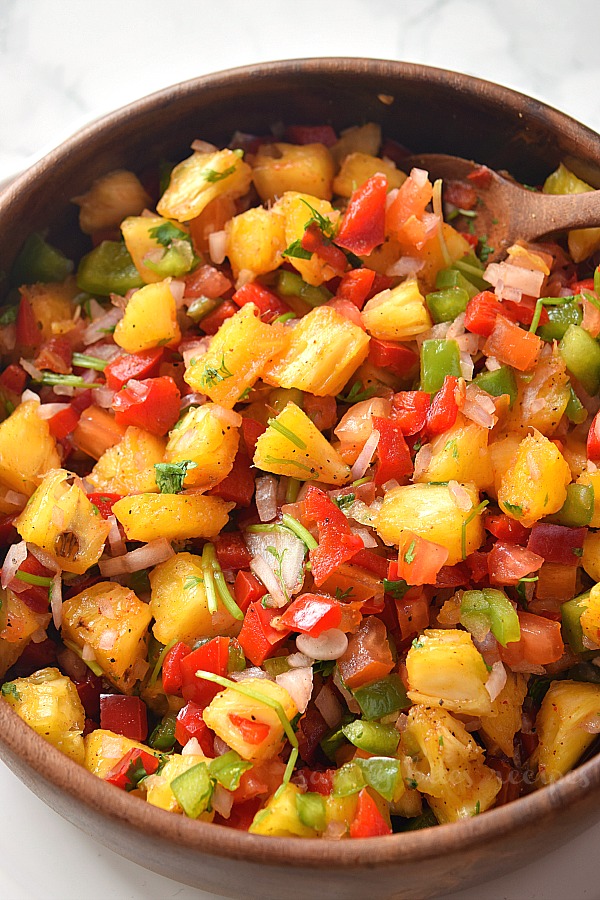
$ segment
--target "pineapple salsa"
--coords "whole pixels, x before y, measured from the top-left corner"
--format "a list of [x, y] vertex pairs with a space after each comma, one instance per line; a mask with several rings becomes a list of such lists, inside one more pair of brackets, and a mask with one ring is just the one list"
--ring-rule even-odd
[[[464, 182], [431, 183], [427, 171], [402, 169], [406, 151], [370, 123], [337, 134], [328, 126], [293, 126], [273, 137], [236, 133], [226, 149], [195, 140], [189, 158], [155, 172], [111, 171], [74, 200], [90, 249], [76, 266], [40, 234], [29, 237], [13, 268], [11, 293], [1, 315], [0, 534], [4, 554], [0, 599], [1, 696], [29, 726], [91, 773], [161, 809], [257, 834], [337, 839], [384, 835], [472, 817], [561, 777], [593, 749], [600, 722], [600, 229], [574, 230], [559, 243], [513, 244], [502, 262], [488, 261], [494, 250], [472, 233], [488, 171], [481, 166]], [[591, 189], [561, 164], [541, 189], [561, 193]]]

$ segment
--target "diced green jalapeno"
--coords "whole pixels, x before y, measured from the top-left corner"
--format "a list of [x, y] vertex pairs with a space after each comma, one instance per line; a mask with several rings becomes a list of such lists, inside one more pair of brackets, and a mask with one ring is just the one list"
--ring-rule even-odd
[[333, 792], [334, 796], [341, 797], [349, 796], [359, 792], [365, 785], [365, 779], [362, 770], [355, 761], [344, 765], [333, 774]]
[[571, 385], [570, 388], [570, 395], [565, 412], [568, 419], [575, 424], [580, 424], [586, 420], [588, 414], [587, 411], [577, 396]]
[[559, 345], [559, 351], [570, 373], [576, 377], [589, 395], [596, 395], [600, 386], [600, 345], [590, 334], [578, 325], [569, 325]]
[[296, 794], [296, 809], [299, 818], [302, 824], [319, 832], [324, 831], [326, 826], [326, 811], [324, 798], [319, 793], [313, 792], [307, 792], [306, 794]]
[[333, 761], [338, 749], [347, 742], [343, 731], [343, 727], [350, 722], [353, 721], [353, 717], [347, 714], [343, 719], [341, 724], [332, 730], [321, 739], [320, 746], [327, 757]]
[[401, 678], [396, 674], [391, 674], [354, 691], [354, 696], [360, 706], [362, 714], [366, 720], [376, 720], [395, 712], [406, 709], [411, 705]]
[[390, 726], [363, 720], [357, 720], [342, 727], [343, 735], [353, 744], [360, 749], [378, 756], [392, 756], [396, 751], [399, 741], [399, 733], [394, 726]]
[[437, 339], [430, 339], [423, 342], [421, 350], [421, 390], [434, 394], [442, 387], [446, 375], [461, 377], [460, 354], [457, 342], [453, 340]]
[[195, 322], [199, 322], [210, 313], [214, 311], [222, 302], [222, 298], [210, 298], [201, 296], [194, 299], [187, 309], [187, 315]]
[[573, 652], [579, 654], [586, 653], [588, 649], [583, 642], [583, 633], [580, 621], [581, 616], [586, 607], [585, 601], [590, 596], [588, 591], [562, 604], [561, 609], [562, 631], [563, 637], [568, 643]]
[[436, 324], [444, 322], [452, 321], [466, 309], [469, 298], [469, 294], [464, 288], [456, 286], [457, 287], [449, 287], [427, 294], [426, 298], [426, 302], [431, 314], [433, 320]]
[[104, 241], [81, 259], [77, 274], [77, 283], [80, 289], [89, 293], [107, 296], [112, 293], [123, 295], [129, 290], [142, 287], [144, 283], [136, 268], [124, 243], [109, 241]]
[[161, 722], [155, 727], [148, 741], [149, 746], [155, 749], [166, 752], [171, 750], [175, 743], [175, 725], [176, 719], [175, 715], [169, 714], [163, 718]]
[[354, 762], [359, 766], [368, 785], [390, 802], [394, 800], [399, 786], [402, 782], [401, 764], [398, 759], [387, 757], [372, 757], [368, 759], [358, 759]]
[[463, 593], [461, 601], [460, 622], [465, 628], [487, 626], [498, 641], [503, 646], [520, 639], [520, 625], [516, 611], [504, 593], [495, 589], [485, 588], [481, 590], [470, 590]]
[[575, 302], [566, 302], [559, 306], [545, 306], [550, 321], [538, 327], [537, 334], [545, 341], [561, 340], [564, 336], [567, 329], [571, 324], [580, 325], [583, 317], [581, 307]]
[[279, 657], [273, 657], [264, 660], [263, 667], [270, 677], [274, 678], [278, 675], [290, 670], [290, 667], [286, 656], [281, 656]]
[[552, 516], [547, 517], [547, 521], [573, 528], [588, 526], [593, 516], [594, 510], [594, 490], [593, 485], [571, 483], [566, 488], [567, 494], [565, 502], [559, 512]]
[[480, 289], [477, 287], [455, 267], [449, 267], [439, 271], [437, 275], [435, 284], [436, 290], [441, 290], [452, 287], [456, 287], [464, 289], [467, 293], [470, 299], [478, 293]]
[[200, 762], [173, 779], [170, 785], [173, 794], [186, 815], [190, 818], [195, 819], [209, 809], [213, 790], [213, 785], [209, 773], [209, 769], [205, 762]]
[[152, 271], [164, 278], [170, 277], [178, 278], [186, 274], [196, 267], [200, 261], [193, 251], [190, 241], [184, 240], [174, 243], [166, 249], [163, 256], [157, 261], [146, 259], [143, 264]]
[[299, 297], [306, 302], [309, 306], [314, 307], [324, 304], [333, 296], [327, 289], [321, 286], [312, 286], [307, 283], [296, 273], [285, 270], [279, 272], [276, 288], [277, 292], [283, 296], [295, 296]]
[[33, 233], [26, 240], [13, 265], [10, 281], [13, 286], [38, 282], [46, 283], [63, 281], [73, 270], [73, 263], [59, 250], [46, 242], [40, 234]]
[[236, 751], [231, 750], [226, 753], [210, 761], [209, 768], [209, 772], [212, 777], [228, 790], [233, 791], [239, 787], [241, 777], [243, 773], [252, 767], [252, 763], [242, 759]]
[[518, 395], [517, 383], [512, 369], [507, 366], [503, 366], [493, 371], [484, 371], [473, 380], [481, 389], [493, 396], [497, 397], [506, 394], [510, 397], [510, 406], [512, 407]]

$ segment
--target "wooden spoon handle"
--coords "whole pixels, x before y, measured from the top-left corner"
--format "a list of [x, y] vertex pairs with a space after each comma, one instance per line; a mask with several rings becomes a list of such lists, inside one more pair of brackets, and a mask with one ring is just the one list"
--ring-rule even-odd
[[559, 195], [540, 194], [528, 192], [527, 196], [522, 195], [523, 204], [520, 215], [515, 216], [515, 220], [520, 220], [519, 225], [527, 233], [522, 236], [532, 238], [555, 232], [577, 228], [600, 227], [600, 190], [577, 194]]

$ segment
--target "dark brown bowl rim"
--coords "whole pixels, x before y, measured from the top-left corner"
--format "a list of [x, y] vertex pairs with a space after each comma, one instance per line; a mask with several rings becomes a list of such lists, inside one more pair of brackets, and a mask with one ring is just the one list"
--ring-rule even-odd
[[[158, 836], [164, 841], [220, 857], [259, 862], [269, 865], [293, 864], [333, 870], [421, 862], [446, 854], [486, 846], [493, 848], [494, 840], [511, 832], [523, 832], [539, 826], [559, 810], [580, 804], [592, 793], [600, 795], [600, 756], [592, 759], [558, 781], [512, 803], [473, 818], [420, 831], [349, 841], [332, 841], [258, 836], [213, 824], [199, 822], [161, 810], [102, 781], [57, 750], [25, 724], [3, 699], [0, 703], [0, 746], [13, 756], [30, 769], [80, 803], [143, 834]], [[33, 183], [82, 142], [89, 142], [124, 116], [161, 106], [177, 95], [234, 83], [241, 78], [262, 78], [297, 72], [384, 76], [393, 68], [395, 74], [416, 82], [443, 83], [469, 95], [485, 93], [488, 101], [523, 115], [538, 110], [561, 133], [597, 148], [600, 159], [600, 138], [592, 130], [541, 101], [486, 80], [448, 70], [406, 62], [363, 58], [336, 57], [283, 60], [224, 70], [170, 86], [124, 106], [86, 125], [0, 191], [0, 211], [22, 187]]]

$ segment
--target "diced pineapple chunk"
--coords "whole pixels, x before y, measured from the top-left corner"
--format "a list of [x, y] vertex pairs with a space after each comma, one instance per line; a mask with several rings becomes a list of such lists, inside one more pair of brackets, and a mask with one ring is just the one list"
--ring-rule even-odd
[[166, 645], [175, 639], [191, 644], [198, 638], [237, 634], [240, 629], [240, 624], [220, 604], [217, 613], [211, 614], [204, 584], [201, 557], [185, 552], [181, 552], [153, 568], [149, 576], [152, 589], [150, 610], [154, 618], [153, 633], [158, 641]]
[[55, 469], [48, 473], [14, 524], [23, 539], [35, 544], [55, 558], [62, 569], [77, 574], [82, 574], [99, 561], [111, 524], [102, 519], [84, 492], [80, 478], [62, 469]]
[[571, 481], [571, 472], [564, 458], [554, 443], [534, 429], [533, 434], [528, 435], [520, 442], [514, 462], [502, 477], [498, 495], [498, 502], [503, 512], [522, 523], [525, 527], [529, 527], [541, 518], [559, 511], [563, 505], [567, 496], [566, 487]]
[[429, 706], [441, 706], [454, 712], [479, 716], [490, 714], [492, 710], [491, 699], [485, 687], [489, 674], [483, 658], [474, 645], [471, 636], [468, 632], [456, 629], [427, 629], [413, 643], [406, 660], [410, 688], [408, 695], [414, 703]]
[[[558, 169], [549, 176], [543, 186], [544, 193], [557, 194], [575, 194], [587, 192], [594, 189], [572, 172], [561, 162]], [[591, 228], [571, 230], [568, 234], [568, 245], [570, 255], [575, 263], [581, 262], [600, 248], [600, 228]]]
[[368, 123], [362, 126], [353, 126], [343, 131], [340, 137], [330, 150], [337, 164], [341, 165], [343, 161], [349, 154], [360, 153], [376, 157], [381, 144], [381, 126], [376, 123]]
[[396, 287], [382, 291], [367, 302], [362, 312], [363, 321], [367, 330], [373, 337], [384, 340], [401, 341], [408, 340], [430, 329], [433, 324], [423, 296], [415, 279], [408, 279]]
[[586, 573], [596, 582], [600, 582], [600, 531], [590, 531], [585, 535], [583, 547], [583, 553], [581, 561], [583, 567]]
[[34, 316], [40, 328], [42, 340], [48, 340], [57, 334], [61, 334], [70, 330], [74, 327], [73, 317], [75, 310], [73, 299], [79, 291], [74, 277], [69, 277], [64, 282], [46, 283], [39, 283], [20, 287], [20, 293], [30, 301]]
[[345, 834], [349, 833], [350, 826], [355, 817], [358, 801], [358, 793], [347, 796], [337, 796], [333, 794], [329, 794], [324, 797], [325, 802], [326, 822], [327, 830], [332, 824], [336, 826], [335, 832], [339, 833], [340, 826], [342, 826]]
[[269, 801], [264, 809], [259, 811], [248, 829], [249, 833], [254, 834], [282, 837], [295, 837], [312, 838], [317, 837], [316, 830], [302, 823], [297, 807], [297, 798], [302, 793], [297, 785], [289, 782], [281, 792], [277, 792]]
[[123, 219], [127, 216], [139, 215], [144, 209], [152, 205], [152, 201], [135, 174], [126, 170], [114, 170], [94, 181], [90, 189], [84, 194], [72, 199], [80, 207], [79, 226], [84, 233], [89, 234], [119, 226]]
[[[204, 712], [204, 720], [211, 729], [244, 759], [254, 762], [260, 762], [276, 756], [281, 751], [284, 734], [284, 730], [276, 710], [261, 700], [247, 696], [233, 688], [228, 688], [216, 695]], [[254, 693], [281, 704], [287, 718], [291, 721], [298, 712], [296, 705], [287, 691], [280, 685], [269, 680], [253, 679], [239, 682], [240, 686], [247, 686]], [[249, 729], [252, 725], [257, 726], [255, 734], [248, 735], [252, 740], [246, 738]], [[257, 737], [262, 738], [255, 743]]]
[[283, 216], [272, 210], [256, 207], [248, 210], [230, 219], [225, 228], [227, 237], [226, 254], [230, 263], [236, 280], [242, 271], [251, 272], [254, 276], [270, 272], [278, 268], [282, 261], [281, 252], [286, 249], [285, 222]]
[[122, 735], [103, 729], [96, 729], [84, 737], [85, 751], [85, 759], [84, 764], [86, 769], [103, 780], [110, 771], [130, 750], [137, 749], [156, 756], [160, 755], [159, 751], [155, 751], [151, 748], [141, 743], [132, 740]]
[[415, 478], [415, 482], [447, 482], [453, 480], [461, 483], [470, 481], [481, 491], [487, 490], [493, 482], [493, 470], [488, 450], [489, 430], [483, 427], [460, 417], [452, 428], [431, 440], [432, 457], [425, 471]]
[[129, 353], [133, 353], [151, 349], [158, 346], [178, 343], [182, 336], [177, 321], [177, 312], [174, 298], [170, 288], [170, 278], [158, 283], [146, 285], [135, 292], [127, 303], [123, 317], [117, 324], [114, 334], [114, 341]]
[[[577, 478], [577, 484], [592, 485], [594, 496], [594, 505], [592, 518], [589, 524], [591, 528], [595, 529], [600, 528], [600, 471], [591, 472], [583, 471]], [[587, 463], [587, 453], [586, 455], [586, 465]]]
[[76, 762], [84, 764], [84, 744], [82, 734], [85, 721], [85, 712], [74, 683], [56, 668], [49, 667], [40, 670], [26, 678], [18, 678], [4, 686], [2, 692], [4, 698], [23, 720], [40, 735]]
[[402, 734], [401, 749], [404, 754], [403, 767], [407, 781], [427, 796], [427, 800], [439, 822], [444, 823], [471, 817], [490, 808], [493, 804], [501, 786], [500, 778], [484, 762], [484, 752], [458, 720], [445, 710], [440, 708], [430, 709], [423, 706], [413, 706], [409, 712], [407, 727]]
[[174, 219], [179, 222], [186, 222], [197, 217], [213, 199], [223, 195], [238, 197], [245, 193], [251, 185], [252, 171], [237, 152], [225, 149], [212, 153], [195, 152], [176, 166], [172, 171], [169, 185], [157, 205], [157, 210], [161, 216]]
[[326, 483], [340, 485], [346, 483], [351, 477], [350, 469], [306, 414], [294, 402], [289, 402], [258, 439], [253, 464], [264, 471], [293, 477], [303, 481], [317, 479]]
[[287, 192], [294, 191], [306, 193], [325, 200], [330, 200], [332, 195], [332, 183], [335, 167], [330, 152], [323, 144], [317, 143], [301, 145], [276, 143], [261, 145], [254, 159], [252, 177], [258, 194], [263, 202], [273, 201]]
[[513, 432], [498, 439], [489, 444], [489, 454], [494, 476], [494, 485], [487, 490], [496, 499], [502, 482], [503, 477], [516, 460], [518, 450], [522, 437], [518, 434]]
[[571, 770], [584, 752], [596, 738], [596, 734], [586, 730], [584, 725], [590, 725], [596, 728], [600, 722], [600, 685], [569, 680], [553, 681], [545, 696], [536, 719], [536, 729], [539, 740], [539, 744], [532, 760], [534, 765], [537, 761], [539, 778], [543, 784], [551, 783]]
[[[580, 602], [584, 608], [580, 618], [580, 623], [583, 634], [589, 641], [596, 645], [600, 645], [600, 584], [596, 583], [591, 589], [588, 596]], [[598, 556], [600, 556], [600, 542], [596, 539], [600, 538], [600, 533], [589, 532], [587, 536], [596, 538], [595, 544], [596, 544], [597, 561], [596, 569], [600, 568]], [[585, 543], [584, 545], [584, 557], [585, 555]]]
[[530, 374], [515, 373], [518, 390], [518, 395], [512, 409], [503, 420], [503, 427], [510, 432], [526, 432], [531, 426], [548, 437], [554, 434], [559, 425], [568, 403], [570, 395], [569, 381], [564, 361], [557, 351], [551, 355], [540, 359], [532, 375]]
[[35, 401], [26, 401], [18, 406], [11, 415], [0, 424], [0, 482], [13, 491], [31, 496], [38, 486], [42, 476], [51, 470], [60, 466], [60, 458], [57, 451], [56, 442], [50, 432], [47, 420], [41, 419], [37, 412], [39, 404]]
[[256, 307], [251, 303], [247, 303], [233, 316], [225, 321], [214, 336], [206, 353], [192, 359], [185, 373], [185, 379], [193, 390], [207, 394], [212, 400], [229, 409], [233, 408], [247, 389], [252, 388], [267, 366], [286, 346], [286, 336], [282, 325], [271, 326], [262, 322], [258, 316]]
[[97, 662], [108, 679], [125, 692], [130, 691], [141, 677], [139, 664], [146, 660], [148, 628], [152, 616], [148, 605], [139, 600], [133, 591], [114, 582], [100, 582], [89, 587], [63, 603], [62, 636], [83, 650], [86, 645], [92, 648]]
[[223, 501], [220, 497], [207, 496], [197, 493], [167, 494], [155, 494], [146, 493], [124, 497], [113, 505], [113, 512], [117, 519], [123, 526], [128, 540], [142, 541], [147, 542], [164, 538], [169, 541], [215, 537], [228, 522], [228, 512], [234, 507], [233, 503]]
[[472, 483], [462, 485], [473, 503], [469, 510], [459, 508], [448, 485], [413, 484], [394, 488], [386, 493], [376, 521], [379, 535], [387, 544], [399, 546], [404, 532], [412, 532], [427, 540], [447, 548], [449, 553], [447, 564], [454, 565], [479, 547], [484, 540], [484, 530], [480, 515], [472, 515], [479, 502], [478, 491]]
[[511, 759], [514, 754], [514, 736], [522, 727], [522, 710], [523, 702], [527, 693], [527, 680], [524, 675], [506, 670], [507, 680], [505, 686], [492, 703], [491, 714], [481, 717], [481, 730], [486, 741], [498, 746]]
[[451, 225], [444, 223], [442, 229], [447, 256], [443, 252], [439, 234], [434, 234], [425, 244], [418, 254], [419, 258], [423, 263], [423, 267], [419, 271], [417, 276], [419, 284], [424, 294], [434, 290], [437, 273], [441, 270], [470, 252], [471, 246], [463, 235], [454, 229]]
[[[138, 272], [145, 283], [153, 283], [160, 282], [164, 276], [155, 271], [145, 263], [150, 259], [147, 254], [155, 254], [159, 257], [153, 261], [158, 262], [166, 250], [166, 246], [150, 233], [156, 229], [166, 226], [172, 226], [168, 219], [158, 216], [130, 216], [121, 222], [121, 231], [128, 251]], [[193, 253], [190, 242], [185, 240], [187, 233], [179, 223], [176, 228], [184, 233], [179, 236], [180, 241], [185, 241], [181, 250], [187, 244], [182, 262], [187, 261], [188, 265], [183, 267], [182, 275], [191, 268], [193, 261]]]
[[343, 161], [339, 172], [334, 179], [333, 188], [335, 194], [345, 197], [350, 197], [353, 192], [375, 174], [380, 173], [386, 176], [389, 190], [399, 188], [408, 177], [405, 173], [397, 169], [396, 165], [389, 159], [383, 159], [363, 153], [357, 152], [348, 155]]
[[88, 481], [99, 491], [122, 494], [157, 491], [155, 464], [162, 462], [166, 446], [166, 440], [134, 426], [129, 426], [120, 442], [106, 450], [87, 477]]
[[176, 463], [188, 460], [196, 463], [196, 467], [188, 469], [184, 482], [186, 487], [210, 488], [222, 481], [232, 469], [239, 442], [239, 431], [222, 414], [222, 408], [215, 404], [207, 403], [198, 407], [191, 407], [170, 434], [165, 453], [165, 462]]
[[0, 608], [0, 619], [4, 625], [0, 631], [0, 641], [13, 646], [19, 650], [13, 662], [16, 660], [34, 633], [41, 629], [45, 631], [50, 619], [50, 612], [39, 613], [31, 610], [19, 595], [8, 589], [1, 592], [2, 604]]
[[339, 393], [368, 354], [369, 338], [362, 329], [330, 307], [317, 307], [301, 318], [291, 330], [288, 345], [282, 354], [266, 367], [263, 377], [268, 383], [285, 388], [295, 388], [320, 396], [334, 396]]
[[[314, 215], [313, 210], [325, 219], [335, 226], [339, 218], [339, 212], [332, 207], [330, 203], [311, 194], [288, 191], [275, 203], [273, 210], [285, 218], [285, 235], [286, 247], [297, 241], [301, 241], [307, 226], [313, 219]], [[289, 262], [297, 269], [304, 280], [311, 285], [320, 285], [338, 274], [334, 268], [315, 254], [309, 259], [302, 259], [294, 257], [289, 257]]]
[[[175, 778], [202, 762], [210, 762], [201, 754], [189, 754], [184, 756], [180, 754], [171, 754], [159, 773], [148, 776], [143, 782], [146, 793], [146, 801], [152, 805], [171, 812], [180, 814], [184, 813], [171, 788], [171, 784]], [[199, 815], [197, 820], [211, 822], [214, 817], [214, 811], [206, 811]]]

